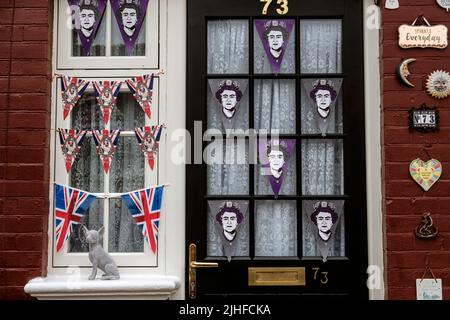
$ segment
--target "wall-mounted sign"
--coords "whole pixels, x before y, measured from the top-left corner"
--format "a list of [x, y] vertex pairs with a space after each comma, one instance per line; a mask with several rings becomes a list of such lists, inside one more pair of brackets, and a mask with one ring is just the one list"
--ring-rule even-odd
[[386, 0], [385, 3], [385, 8], [388, 9], [392, 9], [390, 10], [397, 9], [399, 8], [399, 1], [397, 0]]
[[410, 129], [422, 132], [433, 132], [439, 130], [439, 113], [435, 106], [431, 108], [426, 106], [426, 104], [422, 104], [421, 108], [414, 108], [410, 109], [409, 114], [409, 120]]
[[432, 159], [426, 162], [418, 158], [412, 161], [409, 168], [411, 177], [425, 190], [423, 191], [429, 191], [432, 186], [438, 181], [441, 176], [442, 172], [442, 166], [441, 162], [435, 159]]
[[438, 70], [431, 73], [428, 78], [426, 83], [427, 91], [431, 96], [437, 99], [443, 99], [447, 98], [450, 94], [450, 74], [447, 72], [442, 70]]
[[414, 87], [414, 83], [413, 85], [408, 79], [409, 74], [410, 76], [409, 65], [409, 64], [417, 60], [413, 58], [408, 58], [410, 59], [404, 59], [399, 65], [397, 69], [397, 75], [400, 81], [407, 86]]
[[448, 29], [445, 25], [441, 25], [431, 26], [424, 16], [422, 18], [426, 25], [416, 26], [416, 23], [419, 18], [418, 18], [410, 25], [401, 25], [399, 28], [399, 46], [404, 49], [415, 48], [430, 48], [445, 49], [448, 45]]
[[450, 8], [450, 0], [437, 0], [437, 2], [442, 8], [446, 9], [447, 12], [449, 12]]
[[443, 300], [442, 287], [442, 279], [432, 278], [434, 279], [416, 279], [416, 294], [417, 300]]

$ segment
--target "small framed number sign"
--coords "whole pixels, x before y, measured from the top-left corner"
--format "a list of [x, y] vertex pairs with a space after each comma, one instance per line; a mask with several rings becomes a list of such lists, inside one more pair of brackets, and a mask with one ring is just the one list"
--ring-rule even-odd
[[433, 132], [439, 130], [439, 113], [436, 107], [429, 107], [425, 104], [421, 104], [423, 105], [419, 108], [414, 108], [410, 109], [409, 116], [409, 122], [410, 130], [413, 130], [421, 132]]

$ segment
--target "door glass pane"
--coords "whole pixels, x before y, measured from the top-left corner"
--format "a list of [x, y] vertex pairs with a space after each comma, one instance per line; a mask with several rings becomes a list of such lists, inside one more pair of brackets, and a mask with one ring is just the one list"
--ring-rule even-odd
[[[228, 201], [208, 201], [207, 236], [207, 256], [249, 256], [249, 232], [248, 209], [248, 201], [226, 200]], [[237, 219], [233, 221], [229, 217]]]
[[[301, 86], [302, 94], [301, 110], [302, 128], [302, 134], [320, 134], [322, 133], [319, 127], [318, 122], [324, 120], [318, 115], [317, 106], [312, 106], [310, 101], [308, 97], [309, 93], [306, 92], [304, 87]], [[333, 107], [334, 109], [329, 115], [326, 120], [326, 133], [330, 134], [334, 134], [343, 133], [343, 105], [342, 92], [338, 97], [336, 102]]]
[[319, 140], [311, 139], [302, 141], [302, 175], [303, 195], [344, 195], [344, 171], [343, 144], [342, 140]]
[[99, 230], [103, 225], [104, 200], [98, 199], [93, 201], [78, 225], [75, 225], [73, 234], [69, 238], [69, 246], [68, 252], [89, 252], [89, 245], [86, 240], [84, 232], [80, 232], [82, 225], [86, 226], [89, 230]]
[[207, 112], [208, 116], [208, 129], [218, 129], [224, 131], [228, 129], [240, 129], [247, 130], [249, 127], [249, 108], [248, 85], [248, 79], [210, 79], [208, 82], [207, 96], [208, 106]]
[[243, 139], [235, 139], [233, 144], [232, 139], [228, 139], [228, 144], [224, 141], [216, 141], [208, 145], [204, 152], [207, 163], [207, 183], [208, 195], [249, 195], [249, 176], [248, 153], [248, 143]]
[[257, 73], [278, 74], [295, 73], [295, 41], [296, 37], [295, 28], [295, 20], [290, 19], [284, 20], [259, 20], [255, 21], [254, 30], [254, 72]]
[[260, 257], [287, 256], [297, 256], [297, 210], [296, 201], [282, 201], [271, 200], [267, 201], [256, 201], [255, 206], [256, 210], [255, 219], [255, 255]]
[[207, 38], [208, 50], [208, 73], [213, 74], [248, 73], [249, 61], [248, 49], [249, 39], [248, 20], [210, 20], [208, 23], [208, 34]]
[[144, 241], [142, 233], [131, 214], [130, 214], [126, 205], [121, 199], [111, 199], [109, 202], [109, 240], [108, 248], [109, 252], [143, 252], [144, 248]]
[[[303, 255], [310, 257], [321, 257], [321, 247], [324, 248], [329, 257], [338, 256], [345, 256], [345, 240], [344, 201], [342, 200], [313, 200], [311, 201], [304, 201], [302, 206], [303, 214]], [[315, 205], [320, 202], [334, 205], [332, 211], [329, 216], [333, 216], [330, 223], [320, 222], [318, 221], [316, 213], [320, 213], [320, 204], [316, 212]]]
[[255, 80], [254, 98], [255, 104], [255, 128], [267, 130], [267, 131], [278, 130], [279, 133], [286, 134], [290, 133], [294, 134], [296, 129], [296, 97], [295, 80]]
[[301, 73], [342, 73], [342, 20], [323, 19], [319, 20], [301, 20], [300, 25], [300, 39], [301, 61]]

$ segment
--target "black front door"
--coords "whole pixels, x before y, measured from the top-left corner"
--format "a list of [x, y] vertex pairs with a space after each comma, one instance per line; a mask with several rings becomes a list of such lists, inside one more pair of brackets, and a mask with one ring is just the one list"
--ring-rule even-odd
[[[271, 1], [247, 0], [188, 0], [187, 103], [187, 126], [193, 141], [192, 154], [197, 164], [187, 165], [187, 224], [186, 255], [189, 259], [189, 244], [196, 247], [196, 261], [218, 263], [218, 268], [198, 268], [187, 281], [186, 297], [196, 298], [271, 294], [279, 296], [300, 297], [320, 294], [368, 299], [366, 283], [367, 253], [363, 52], [363, 17], [362, 0]], [[198, 147], [199, 125], [203, 136], [202, 148]]]

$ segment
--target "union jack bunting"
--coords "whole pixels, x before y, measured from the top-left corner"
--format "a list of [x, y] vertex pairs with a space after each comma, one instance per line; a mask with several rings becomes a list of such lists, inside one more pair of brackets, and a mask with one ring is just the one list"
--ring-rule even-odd
[[83, 143], [85, 136], [87, 132], [86, 130], [62, 129], [58, 129], [61, 147], [62, 151], [65, 161], [66, 171], [69, 173], [73, 164], [81, 150], [81, 144]]
[[139, 146], [148, 162], [149, 165], [152, 171], [153, 170], [155, 161], [155, 156], [157, 155], [159, 148], [159, 143], [164, 125], [157, 125], [153, 126], [139, 127], [135, 129], [135, 133]]
[[164, 186], [157, 186], [159, 187], [150, 188], [132, 192], [121, 196], [123, 201], [125, 202], [136, 223], [140, 228], [144, 236], [147, 240], [153, 253], [156, 254], [160, 214], [161, 210]]
[[63, 115], [64, 121], [70, 113], [73, 108], [79, 100], [83, 95], [88, 86], [89, 86], [90, 82], [76, 77], [71, 77], [61, 76], [61, 94], [63, 102]]
[[93, 130], [92, 132], [97, 151], [103, 164], [104, 170], [106, 174], [108, 174], [110, 166], [113, 156], [117, 149], [117, 146], [120, 135], [120, 129], [114, 130], [109, 130], [103, 129], [105, 130]]
[[93, 82], [93, 84], [97, 99], [97, 102], [100, 106], [104, 121], [106, 126], [108, 124], [112, 110], [116, 104], [118, 95], [122, 84], [122, 82], [118, 81], [96, 81], [98, 82]]
[[151, 119], [151, 110], [153, 91], [154, 78], [154, 74], [146, 75], [142, 76], [134, 77], [126, 81], [130, 91], [133, 95], [136, 100], [142, 108], [147, 116]]
[[65, 242], [73, 231], [74, 229], [74, 225], [79, 224], [82, 218], [88, 209], [91, 203], [96, 199], [95, 195], [76, 189], [61, 185], [55, 184], [55, 218], [56, 248], [58, 253], [63, 247]]

